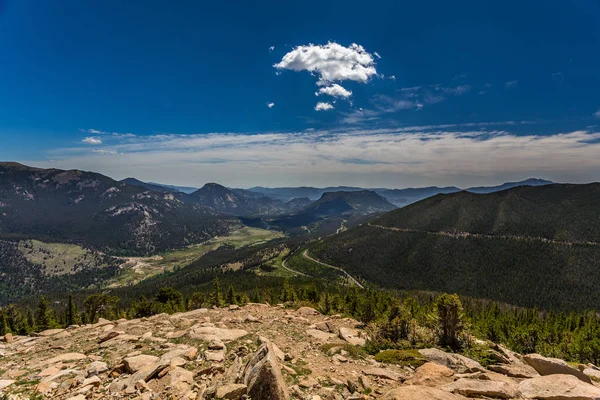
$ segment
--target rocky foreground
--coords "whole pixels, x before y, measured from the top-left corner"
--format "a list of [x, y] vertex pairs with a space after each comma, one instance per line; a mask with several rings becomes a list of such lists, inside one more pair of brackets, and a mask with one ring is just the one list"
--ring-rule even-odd
[[78, 400], [91, 399], [241, 399], [264, 400], [295, 399], [317, 400], [321, 399], [456, 400], [471, 398], [574, 400], [600, 399], [600, 389], [595, 382], [600, 379], [600, 369], [592, 365], [573, 367], [561, 360], [546, 358], [534, 354], [522, 356], [497, 345], [489, 353], [498, 363], [485, 368], [469, 358], [435, 349], [419, 349], [419, 364], [409, 363], [405, 366], [381, 364], [355, 348], [364, 345], [365, 339], [357, 321], [337, 316], [324, 316], [308, 306], [293, 310], [261, 304], [249, 304], [243, 307], [232, 306], [226, 309], [201, 309], [172, 315], [162, 314], [143, 319], [110, 321], [102, 319], [96, 324], [44, 331], [31, 337], [6, 335], [0, 345], [0, 399], [40, 399], [44, 398]]

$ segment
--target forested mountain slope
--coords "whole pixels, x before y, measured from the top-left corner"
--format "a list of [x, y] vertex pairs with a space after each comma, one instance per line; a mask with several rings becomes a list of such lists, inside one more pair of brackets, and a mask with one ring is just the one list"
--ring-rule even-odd
[[588, 242], [600, 242], [600, 184], [583, 185], [554, 185], [538, 187], [521, 187], [493, 194], [481, 195], [464, 192], [433, 197], [410, 206], [381, 215], [368, 224], [328, 238], [309, 249], [310, 254], [323, 262], [343, 268], [352, 275], [389, 288], [446, 291], [503, 301], [513, 304], [551, 308], [593, 308], [600, 304], [600, 245]]
[[587, 241], [600, 242], [600, 184], [595, 183], [586, 185], [558, 184], [543, 186], [523, 186], [489, 194], [476, 194], [465, 191], [446, 195], [438, 195], [378, 217], [372, 223], [384, 226], [425, 231], [465, 232], [485, 234], [541, 237], [561, 241]]
[[230, 228], [241, 226], [236, 218], [224, 216], [213, 209], [196, 204], [185, 204], [172, 194], [149, 191], [142, 187], [122, 183], [100, 174], [76, 170], [41, 169], [29, 167], [15, 163], [0, 163], [0, 235], [5, 238], [39, 238], [43, 240], [79, 242], [110, 253], [127, 254], [144, 254], [197, 242], [228, 232]]

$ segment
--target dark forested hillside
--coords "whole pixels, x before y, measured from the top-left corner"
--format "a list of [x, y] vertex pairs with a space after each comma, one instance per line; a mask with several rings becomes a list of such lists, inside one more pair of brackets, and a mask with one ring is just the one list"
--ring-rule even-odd
[[499, 235], [511, 235], [541, 237], [561, 241], [600, 242], [600, 183], [583, 185], [561, 184], [534, 187], [524, 186], [489, 194], [478, 194], [462, 192], [445, 195], [438, 195], [379, 217], [372, 223], [390, 227], [427, 231], [466, 232]]
[[498, 193], [481, 195], [464, 192], [446, 195], [439, 195], [404, 208], [379, 216], [370, 223], [326, 239], [310, 248], [310, 254], [320, 260], [345, 269], [352, 275], [388, 288], [448, 291], [478, 297], [504, 301], [513, 304], [546, 308], [595, 308], [600, 302], [600, 293], [596, 289], [600, 284], [600, 246], [591, 242], [600, 242], [600, 184], [584, 185], [554, 185], [538, 187], [521, 187]]

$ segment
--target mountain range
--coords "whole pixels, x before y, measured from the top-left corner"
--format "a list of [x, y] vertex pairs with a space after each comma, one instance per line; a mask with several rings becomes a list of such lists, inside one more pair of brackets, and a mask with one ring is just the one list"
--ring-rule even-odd
[[[600, 255], [594, 243], [600, 242], [599, 218], [595, 209], [598, 199], [598, 185], [558, 185], [536, 179], [462, 191], [454, 187], [368, 190], [354, 187], [310, 188], [292, 188], [251, 190], [229, 188], [216, 183], [209, 183], [190, 193], [130, 178], [118, 181], [97, 173], [75, 170], [41, 169], [14, 163], [0, 163], [0, 275], [0, 287], [13, 287], [17, 281], [38, 282], [37, 288], [87, 286], [119, 273], [114, 257], [151, 255], [204, 242], [246, 226], [278, 230], [297, 238], [316, 237], [338, 233], [312, 245], [308, 251], [320, 260], [347, 270], [350, 274], [385, 287], [448, 291], [528, 305], [547, 304], [578, 307], [600, 299], [594, 294], [586, 295], [596, 283], [595, 273]], [[31, 238], [48, 243], [75, 243], [92, 252], [81, 257], [92, 257], [111, 267], [92, 272], [88, 263], [74, 260], [72, 281], [62, 277], [43, 279], [30, 259], [25, 257]], [[556, 285], [578, 292], [568, 297], [562, 289], [549, 292], [545, 284], [537, 291], [523, 286], [540, 282], [541, 277]], [[398, 209], [398, 204], [414, 203]]]
[[[324, 193], [333, 192], [355, 192], [359, 191], [370, 190], [384, 197], [395, 206], [400, 207], [413, 203], [440, 193], [444, 194], [458, 192], [462, 190], [475, 193], [488, 193], [505, 190], [519, 186], [539, 186], [552, 184], [552, 181], [536, 178], [530, 178], [521, 181], [513, 182], [507, 182], [503, 184], [495, 186], [486, 186], [474, 187], [463, 189], [454, 186], [440, 187], [435, 186], [416, 188], [397, 189], [381, 188], [374, 188], [370, 189], [358, 187], [347, 186], [327, 187], [323, 188], [309, 187], [289, 187], [271, 188], [258, 186], [247, 189], [231, 189], [233, 190], [257, 193], [269, 198], [286, 202], [298, 198], [307, 198], [314, 201], [319, 199]], [[198, 190], [197, 188], [187, 187], [181, 187], [142, 182], [132, 178], [127, 178], [126, 183], [142, 186], [152, 190], [158, 190], [162, 187], [163, 191], [192, 193]]]
[[414, 204], [380, 215], [356, 228], [330, 237], [311, 246], [307, 251], [314, 257], [323, 262], [343, 269], [353, 276], [381, 286], [396, 289], [443, 291], [507, 302], [511, 304], [562, 309], [580, 309], [595, 308], [600, 302], [600, 227], [600, 183], [582, 185], [558, 184], [539, 186], [522, 186], [487, 194], [464, 192], [437, 195]]
[[225, 233], [241, 224], [237, 218], [221, 215], [215, 210], [200, 204], [187, 204], [170, 193], [152, 191], [140, 186], [119, 182], [100, 174], [76, 170], [40, 169], [13, 163], [0, 163], [0, 233], [3, 237], [52, 239], [82, 243], [112, 254], [147, 254], [166, 249], [203, 241], [216, 235]]

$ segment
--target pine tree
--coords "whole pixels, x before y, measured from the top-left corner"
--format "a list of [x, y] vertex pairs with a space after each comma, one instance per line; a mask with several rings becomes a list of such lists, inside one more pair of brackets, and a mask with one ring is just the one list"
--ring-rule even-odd
[[0, 311], [0, 336], [2, 336], [10, 332], [8, 324], [6, 315], [4, 311]]
[[221, 307], [223, 302], [222, 297], [222, 292], [220, 282], [218, 278], [219, 277], [215, 277], [213, 281], [213, 286], [212, 301], [213, 305], [217, 307]]
[[455, 294], [451, 295], [447, 294], [442, 294], [437, 300], [437, 318], [441, 333], [440, 336], [440, 344], [443, 346], [449, 346], [456, 349], [459, 348], [459, 335], [461, 334], [464, 327], [464, 318], [462, 305], [459, 297]]
[[331, 303], [330, 296], [328, 291], [325, 291], [323, 302], [322, 309], [323, 314], [327, 315], [331, 313]]
[[71, 295], [70, 294], [67, 307], [66, 312], [65, 326], [67, 327], [71, 325], [75, 325], [79, 324], [79, 313], [78, 308]]
[[56, 322], [53, 310], [50, 306], [50, 304], [46, 298], [42, 296], [39, 300], [38, 308], [36, 318], [36, 327], [41, 331], [54, 328], [56, 326]]
[[34, 331], [36, 330], [35, 319], [33, 311], [29, 308], [27, 308], [26, 314], [27, 324], [30, 330]]
[[231, 305], [237, 303], [236, 300], [236, 295], [234, 289], [232, 285], [230, 285], [228, 291], [226, 298], [226, 302]]

